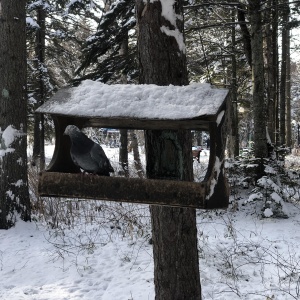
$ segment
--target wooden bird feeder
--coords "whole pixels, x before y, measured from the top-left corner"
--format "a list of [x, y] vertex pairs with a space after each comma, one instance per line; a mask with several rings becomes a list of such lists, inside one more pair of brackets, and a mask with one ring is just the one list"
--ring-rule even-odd
[[[56, 141], [53, 157], [46, 171], [41, 172], [38, 187], [40, 196], [47, 196], [92, 199], [183, 207], [204, 208], [224, 208], [228, 207], [229, 191], [224, 172], [224, 154], [226, 138], [226, 121], [229, 91], [225, 89], [216, 89], [207, 84], [194, 84], [187, 86], [121, 85], [107, 85], [97, 82], [87, 80], [77, 87], [67, 87], [60, 90], [47, 102], [37, 109], [37, 113], [50, 114], [54, 120]], [[117, 177], [108, 177], [83, 174], [77, 166], [72, 162], [69, 151], [70, 147], [69, 137], [62, 135], [68, 124], [76, 125], [80, 128], [91, 127], [122, 128], [127, 129], [176, 130], [180, 129], [210, 131], [210, 152], [209, 163], [206, 175], [202, 182], [195, 182]]]

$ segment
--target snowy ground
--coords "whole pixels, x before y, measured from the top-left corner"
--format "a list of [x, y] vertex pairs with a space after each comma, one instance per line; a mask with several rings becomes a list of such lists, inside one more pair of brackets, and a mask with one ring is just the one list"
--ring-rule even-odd
[[[35, 299], [40, 300], [65, 300], [69, 299], [94, 300], [154, 300], [152, 247], [149, 243], [149, 225], [147, 221], [147, 206], [130, 206], [133, 216], [142, 215], [145, 223], [145, 230], [121, 222], [117, 223], [111, 216], [119, 216], [115, 210], [117, 206], [112, 206], [112, 210], [108, 213], [99, 206], [90, 206], [89, 214], [84, 218], [90, 220], [85, 224], [74, 221], [81, 208], [76, 212], [72, 210], [72, 222], [61, 224], [55, 228], [50, 229], [45, 222], [39, 220], [29, 223], [18, 221], [16, 226], [8, 231], [0, 230], [0, 299], [9, 300]], [[290, 218], [286, 219], [262, 219], [257, 216], [254, 203], [244, 206], [242, 204], [249, 191], [245, 190], [241, 195], [238, 209], [231, 207], [226, 211], [197, 211], [200, 269], [203, 299], [228, 299], [271, 300], [300, 299], [300, 215], [299, 207], [287, 203]], [[108, 148], [104, 149], [110, 157], [117, 157], [117, 149]], [[201, 162], [207, 161], [208, 155], [201, 153]], [[194, 163], [197, 172], [198, 168], [205, 168], [200, 164]], [[50, 156], [52, 149], [48, 146], [46, 155]], [[105, 222], [99, 216], [109, 216]]]

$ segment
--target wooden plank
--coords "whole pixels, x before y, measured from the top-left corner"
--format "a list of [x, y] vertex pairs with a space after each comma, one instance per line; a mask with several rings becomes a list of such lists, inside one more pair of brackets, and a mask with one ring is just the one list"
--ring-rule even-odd
[[82, 127], [82, 128], [89, 127], [107, 128], [124, 129], [145, 130], [149, 129], [154, 130], [177, 130], [181, 129], [192, 130], [208, 131], [210, 122], [214, 122], [216, 117], [205, 116], [200, 119], [169, 120], [153, 119], [143, 119], [121, 118], [111, 118], [89, 117], [73, 116], [61, 114], [51, 114], [52, 117], [57, 118], [61, 120], [68, 120], [70, 126], [70, 124]]
[[80, 173], [80, 174], [49, 172], [41, 172], [39, 182], [39, 196], [64, 197], [90, 199], [94, 199], [123, 202], [128, 202], [144, 204], [150, 204], [179, 207], [202, 208], [206, 208], [206, 202], [205, 198], [206, 194], [207, 186], [205, 182], [198, 183], [194, 182], [175, 181], [116, 177], [107, 177]]
[[192, 130], [209, 131], [209, 123], [215, 121], [215, 117], [209, 116], [204, 116], [199, 119], [198, 118], [192, 119], [171, 120], [153, 119], [143, 119], [121, 118], [106, 118], [94, 117], [89, 119], [85, 118], [77, 117], [77, 120], [84, 120], [84, 127], [96, 127], [126, 129], [145, 130], [143, 129], [160, 130], [164, 129], [167, 130], [177, 130], [181, 129]]

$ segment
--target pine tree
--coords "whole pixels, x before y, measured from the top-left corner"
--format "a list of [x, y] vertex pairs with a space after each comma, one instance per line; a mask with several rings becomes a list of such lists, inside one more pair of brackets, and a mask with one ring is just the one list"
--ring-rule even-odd
[[[108, 82], [121, 83], [123, 80], [123, 75], [126, 74], [128, 84], [129, 83], [134, 82], [137, 78], [136, 44], [134, 36], [136, 23], [134, 13], [134, 0], [130, 0], [128, 1], [116, 1], [111, 5], [109, 10], [104, 13], [98, 26], [97, 32], [87, 39], [83, 52], [83, 58], [81, 66], [77, 70], [78, 76], [80, 80], [87, 79], [99, 80], [105, 83]], [[122, 42], [129, 40], [127, 54], [126, 56], [120, 55], [120, 49], [122, 46]]]
[[[196, 214], [194, 209], [151, 206], [152, 234], [154, 258], [154, 278], [156, 295], [155, 300], [167, 299], [182, 300], [186, 299], [191, 300], [201, 299], [201, 292], [197, 246]], [[174, 19], [162, 14], [162, 1], [146, 2], [142, 0], [136, 0], [136, 9], [138, 28], [138, 49], [140, 65], [140, 84], [177, 85], [188, 85], [185, 51], [185, 47], [183, 43], [183, 0], [175, 1], [173, 7], [168, 7], [173, 15]], [[181, 130], [174, 131], [156, 130], [148, 130], [145, 135], [147, 168], [147, 178], [155, 178], [174, 179], [192, 181], [193, 177], [191, 150], [191, 137], [189, 131]], [[171, 35], [177, 31], [178, 39]]]
[[6, 229], [14, 225], [17, 217], [16, 212], [20, 215], [23, 220], [30, 221], [30, 205], [27, 175], [27, 108], [26, 85], [26, 31], [25, 12], [26, 0], [15, 1], [0, 0], [0, 18], [1, 22], [0, 31], [0, 105], [0, 176], [0, 229]]

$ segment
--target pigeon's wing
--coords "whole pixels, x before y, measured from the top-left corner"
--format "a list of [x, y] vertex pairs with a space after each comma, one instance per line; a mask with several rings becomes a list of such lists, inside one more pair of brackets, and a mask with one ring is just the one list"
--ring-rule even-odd
[[95, 162], [97, 162], [99, 166], [99, 171], [108, 172], [114, 172], [114, 170], [111, 165], [104, 151], [100, 145], [95, 143], [91, 149], [90, 152], [91, 156]]
[[98, 170], [99, 166], [95, 160], [91, 157], [91, 155], [90, 151], [83, 152], [81, 151], [77, 151], [77, 149], [73, 147], [72, 147], [70, 152], [71, 156], [72, 159], [75, 164], [85, 171], [90, 172], [96, 173]]
[[90, 139], [84, 134], [78, 130], [71, 130], [71, 128], [69, 133], [72, 143], [71, 147], [70, 152], [73, 162], [85, 171], [96, 174], [109, 176], [109, 172], [114, 172], [112, 167], [101, 146]]
[[74, 163], [76, 166], [80, 167], [79, 163], [76, 157], [76, 155], [74, 155], [74, 154], [71, 149], [70, 152], [71, 158]]

